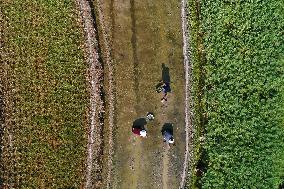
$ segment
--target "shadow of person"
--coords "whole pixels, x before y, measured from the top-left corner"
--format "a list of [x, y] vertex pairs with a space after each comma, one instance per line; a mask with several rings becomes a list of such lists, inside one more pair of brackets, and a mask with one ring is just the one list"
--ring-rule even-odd
[[162, 67], [162, 79], [165, 84], [167, 82], [170, 83], [170, 76], [169, 69], [163, 62]]
[[162, 135], [165, 131], [171, 134], [172, 136], [173, 134], [173, 124], [171, 123], [165, 123], [163, 126], [161, 131], [162, 133]]
[[133, 129], [137, 129], [144, 130], [145, 128], [145, 124], [146, 126], [147, 122], [145, 118], [140, 118], [136, 119], [133, 123], [132, 129], [133, 127]]

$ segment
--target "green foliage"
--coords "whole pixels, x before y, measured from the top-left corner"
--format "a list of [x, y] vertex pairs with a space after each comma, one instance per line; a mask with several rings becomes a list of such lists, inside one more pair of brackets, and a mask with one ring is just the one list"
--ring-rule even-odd
[[[284, 131], [283, 122], [284, 92], [283, 88], [284, 78], [284, 21], [284, 11], [283, 2], [274, 0], [266, 1], [208, 1], [202, 0], [200, 6], [199, 17], [191, 17], [191, 26], [198, 29], [193, 30], [193, 45], [194, 83], [195, 95], [199, 95], [198, 78], [205, 74], [204, 93], [200, 99], [206, 101], [204, 105], [206, 115], [205, 136], [204, 148], [208, 157], [208, 168], [204, 173], [200, 182], [203, 188], [278, 188], [283, 177], [284, 167]], [[206, 58], [206, 64], [201, 66], [202, 59], [197, 59], [200, 46], [204, 47]], [[202, 42], [197, 40], [202, 33]], [[194, 2], [189, 6], [197, 6]], [[193, 25], [200, 22], [200, 26]]]
[[64, 188], [73, 187], [77, 188], [81, 185], [85, 159], [86, 135], [85, 126], [86, 121], [85, 114], [87, 109], [88, 97], [85, 75], [87, 67], [84, 62], [82, 48], [82, 32], [77, 22], [78, 18], [73, 1], [43, 0], [18, 0], [16, 1], [5, 1], [1, 4], [7, 27], [4, 30], [4, 50], [6, 54], [4, 61], [7, 66], [7, 70], [14, 100], [14, 112], [11, 116], [13, 120], [13, 145], [16, 150], [14, 164], [17, 175], [8, 179], [17, 186], [23, 188]]

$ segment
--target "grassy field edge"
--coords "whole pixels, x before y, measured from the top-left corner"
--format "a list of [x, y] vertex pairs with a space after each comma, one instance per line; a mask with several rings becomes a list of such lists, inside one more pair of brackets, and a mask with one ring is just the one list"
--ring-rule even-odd
[[193, 136], [193, 150], [192, 164], [190, 168], [186, 188], [201, 188], [200, 181], [202, 172], [206, 170], [207, 164], [205, 157], [201, 157], [204, 155], [204, 150], [202, 145], [202, 141], [204, 136], [204, 130], [206, 119], [205, 108], [204, 85], [204, 66], [206, 62], [204, 51], [202, 35], [200, 31], [200, 5], [198, 0], [187, 0], [188, 19], [189, 27], [190, 48], [192, 69], [192, 89], [194, 105], [193, 106], [193, 115], [194, 113], [193, 122], [194, 131]]

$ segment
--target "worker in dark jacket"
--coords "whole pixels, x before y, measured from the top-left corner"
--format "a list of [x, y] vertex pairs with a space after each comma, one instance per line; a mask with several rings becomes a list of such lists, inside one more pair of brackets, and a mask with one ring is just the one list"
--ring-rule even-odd
[[158, 93], [162, 92], [162, 96], [161, 101], [162, 103], [166, 101], [167, 101], [167, 93], [170, 92], [171, 92], [170, 82], [160, 81], [156, 86], [156, 90]]
[[175, 140], [174, 142], [173, 129], [173, 124], [171, 123], [166, 123], [163, 125], [163, 129], [162, 127], [161, 134], [162, 132], [164, 142], [170, 147], [170, 144], [174, 144]]
[[163, 134], [164, 142], [166, 142], [168, 144], [173, 144], [174, 143], [174, 139], [173, 134], [168, 131], [164, 131]]
[[162, 103], [166, 101], [167, 101], [167, 93], [170, 92], [171, 92], [170, 83], [168, 82], [164, 82], [164, 84], [162, 86], [162, 93], [163, 95], [161, 101]]

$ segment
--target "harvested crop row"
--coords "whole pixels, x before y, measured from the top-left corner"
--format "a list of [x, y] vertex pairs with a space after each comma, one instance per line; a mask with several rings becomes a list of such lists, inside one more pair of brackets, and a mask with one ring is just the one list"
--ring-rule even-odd
[[[78, 17], [75, 10], [75, 4], [71, 1], [46, 1], [20, 0], [18, 1], [1, 1], [1, 8], [4, 16], [3, 43], [1, 50], [3, 66], [5, 70], [4, 80], [5, 84], [4, 92], [5, 128], [3, 156], [4, 166], [4, 188], [79, 188], [83, 180], [84, 173], [85, 153], [87, 143], [86, 126], [87, 121], [86, 117], [88, 98], [85, 74], [87, 69], [81, 48], [83, 39], [79, 24], [77, 23]], [[12, 148], [9, 143], [9, 139], [11, 139]]]
[[283, 180], [283, 155], [284, 150], [283, 107], [283, 84], [284, 80], [283, 65], [284, 40], [283, 35], [284, 24], [283, 19], [283, 3], [273, 0], [264, 2], [260, 1], [198, 1], [190, 0], [190, 21], [192, 30], [193, 67], [195, 99], [195, 124], [199, 131], [195, 141], [197, 147], [195, 151], [196, 163], [194, 171], [195, 177], [192, 184], [192, 188], [278, 188]]

